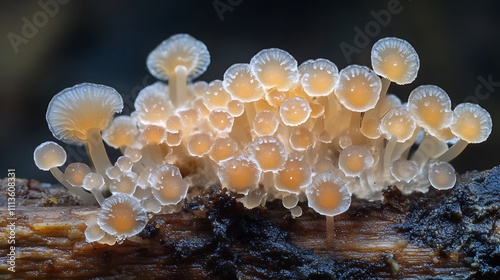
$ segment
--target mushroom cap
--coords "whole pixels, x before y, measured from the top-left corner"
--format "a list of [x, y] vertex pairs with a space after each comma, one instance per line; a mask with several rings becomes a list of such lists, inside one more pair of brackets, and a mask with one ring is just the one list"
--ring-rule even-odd
[[252, 123], [254, 132], [259, 136], [269, 136], [274, 134], [277, 130], [280, 123], [280, 121], [278, 117], [272, 112], [268, 110], [265, 110], [261, 111], [256, 114]]
[[350, 111], [359, 112], [365, 112], [375, 107], [379, 99], [381, 91], [382, 85], [380, 78], [368, 67], [357, 65], [350, 65], [340, 71], [338, 84], [334, 92], [341, 104]]
[[351, 203], [351, 194], [345, 182], [337, 175], [331, 172], [319, 173], [314, 177], [311, 184], [306, 189], [306, 194], [308, 201], [308, 205], [320, 214], [327, 216], [334, 216], [345, 212], [349, 207]]
[[372, 67], [377, 74], [400, 85], [408, 84], [414, 81], [417, 75], [419, 68], [419, 58], [417, 53], [410, 43], [402, 39], [391, 37], [379, 39], [372, 47], [371, 54]]
[[492, 120], [490, 114], [484, 109], [477, 104], [469, 103], [461, 103], [455, 107], [453, 113], [454, 119], [451, 125], [451, 130], [456, 136], [469, 143], [480, 143], [486, 140], [492, 132]]
[[89, 166], [83, 163], [70, 163], [66, 168], [64, 174], [65, 179], [66, 179], [69, 184], [75, 187], [80, 187], [83, 183], [83, 181], [85, 177], [88, 173], [91, 173], [91, 170]]
[[83, 83], [63, 90], [53, 97], [48, 106], [46, 117], [49, 128], [55, 138], [68, 143], [79, 143], [87, 141], [87, 131], [97, 128], [102, 131], [107, 127], [114, 114], [121, 112], [123, 105], [123, 100], [119, 93], [114, 89], [107, 86], [89, 83]]
[[158, 167], [153, 170], [150, 175], [148, 181], [151, 185], [153, 194], [158, 200], [162, 205], [174, 205], [180, 202], [186, 197], [188, 189], [188, 183], [183, 179], [180, 171], [178, 167], [169, 164], [165, 164]]
[[299, 67], [299, 71], [302, 75], [300, 81], [302, 87], [306, 93], [310, 96], [325, 96], [329, 95], [337, 84], [339, 79], [339, 72], [337, 66], [332, 62], [326, 59], [318, 59], [314, 60], [309, 60], [303, 63]]
[[432, 186], [437, 189], [441, 190], [445, 190], [453, 188], [456, 182], [456, 174], [454, 169], [452, 165], [446, 162], [434, 162], [429, 165], [428, 175], [428, 179]]
[[285, 125], [290, 126], [297, 126], [306, 122], [309, 118], [311, 113], [311, 109], [308, 102], [304, 99], [300, 97], [293, 97], [285, 100], [281, 105], [279, 109], [279, 113], [282, 121]]
[[247, 155], [243, 154], [239, 154], [227, 160], [223, 161], [219, 165], [219, 171], [218, 176], [221, 182], [222, 186], [241, 194], [248, 194], [249, 190], [255, 188], [258, 184], [260, 177], [261, 171], [256, 161]]
[[296, 85], [300, 76], [298, 71], [297, 62], [294, 57], [287, 52], [283, 50], [275, 48], [271, 48], [262, 50], [253, 57], [250, 62], [252, 72], [257, 78], [260, 83], [267, 89], [274, 88], [280, 91], [287, 91]]
[[216, 132], [221, 133], [229, 133], [232, 129], [234, 122], [234, 117], [230, 114], [227, 112], [223, 110], [215, 109], [217, 110], [212, 111], [210, 115], [209, 116], [209, 122], [211, 126]]
[[113, 194], [116, 193], [123, 193], [132, 195], [135, 191], [137, 186], [138, 176], [136, 173], [129, 171], [124, 171], [118, 178], [114, 179], [110, 185], [109, 189]]
[[95, 224], [87, 226], [85, 233], [86, 241], [90, 243], [97, 241], [104, 237], [106, 233], [96, 224]]
[[304, 151], [306, 150], [314, 147], [316, 141], [314, 133], [310, 130], [305, 127], [294, 127], [291, 133], [289, 140], [292, 149], [296, 150], [297, 151]]
[[112, 121], [108, 128], [103, 131], [102, 136], [103, 140], [110, 146], [114, 148], [127, 147], [132, 145], [136, 139], [136, 138], [139, 133], [137, 126], [133, 119], [129, 116], [123, 116], [125, 115], [116, 117]]
[[419, 174], [420, 170], [416, 162], [411, 160], [400, 159], [396, 159], [391, 165], [390, 169], [392, 176], [397, 179], [395, 180], [402, 181], [408, 183], [413, 179]]
[[188, 152], [191, 156], [198, 157], [202, 157], [209, 152], [212, 146], [212, 138], [210, 134], [206, 132], [201, 132], [199, 133], [193, 134], [189, 139], [187, 147]]
[[338, 163], [339, 169], [343, 171], [345, 175], [351, 177], [360, 176], [362, 172], [370, 168], [374, 163], [374, 159], [369, 150], [365, 146], [351, 145], [340, 152]]
[[451, 124], [453, 115], [451, 108], [451, 101], [447, 93], [442, 89], [437, 86], [431, 85], [421, 85], [414, 89], [410, 94], [408, 100], [408, 109], [414, 118], [418, 125], [425, 129], [427, 132], [436, 137], [438, 136], [437, 131], [449, 126]]
[[274, 178], [275, 188], [280, 191], [283, 191], [296, 194], [300, 193], [302, 188], [304, 188], [309, 185], [312, 181], [312, 169], [310, 165], [301, 157], [290, 154], [287, 159], [282, 169], [277, 172]]
[[66, 162], [67, 156], [66, 152], [63, 147], [56, 143], [51, 141], [46, 141], [35, 148], [33, 158], [36, 166], [43, 171], [47, 171], [53, 168], [61, 166]]
[[148, 220], [146, 211], [141, 205], [139, 200], [131, 195], [123, 194], [115, 194], [105, 199], [101, 207], [97, 216], [97, 223], [103, 231], [111, 235], [116, 236], [121, 239], [136, 235], [144, 229]]
[[217, 163], [227, 159], [233, 156], [238, 150], [238, 146], [236, 142], [232, 138], [228, 137], [221, 137], [223, 138], [218, 138], [213, 141], [212, 146], [209, 153], [210, 158]]
[[168, 96], [168, 87], [163, 83], [158, 82], [146, 87], [140, 91], [134, 103], [134, 107], [136, 111], [136, 117], [139, 123], [143, 125], [152, 125], [165, 126], [166, 121], [173, 111], [173, 107]]
[[243, 103], [237, 100], [232, 100], [228, 102], [227, 107], [228, 111], [233, 117], [237, 117], [241, 116], [244, 112], [245, 109]]
[[415, 120], [409, 112], [406, 107], [396, 107], [389, 110], [382, 118], [380, 125], [380, 129], [383, 134], [385, 134], [387, 139], [395, 138], [397, 142], [401, 143], [406, 141], [411, 138], [416, 128], [416, 124]]
[[249, 148], [260, 168], [263, 171], [277, 171], [282, 168], [285, 162], [287, 156], [285, 150], [284, 145], [277, 138], [270, 136], [264, 136], [254, 140], [251, 144]]
[[89, 172], [91, 173], [86, 174], [83, 180], [82, 185], [83, 188], [90, 191], [93, 190], [98, 190], [102, 187], [103, 187], [105, 183], [104, 178], [103, 176], [97, 173]]
[[261, 84], [257, 82], [257, 79], [252, 72], [250, 64], [234, 64], [228, 68], [224, 74], [223, 79], [223, 86], [226, 91], [230, 94], [233, 100], [237, 100], [244, 103], [248, 102], [252, 102], [256, 101], [260, 99], [265, 96], [265, 91]]
[[205, 94], [203, 96], [203, 100], [205, 105], [209, 110], [220, 109], [227, 109], [227, 105], [230, 100], [231, 102], [231, 96], [224, 88], [223, 84], [221, 80], [215, 80], [210, 82], [207, 89]]
[[147, 125], [142, 131], [140, 135], [140, 138], [144, 143], [149, 144], [158, 144], [164, 141], [165, 139], [165, 128], [160, 126], [152, 125]]
[[151, 74], [158, 79], [165, 81], [169, 80], [175, 73], [175, 68], [178, 66], [184, 66], [186, 69], [188, 74], [188, 78], [192, 80], [204, 73], [210, 63], [210, 55], [206, 46], [204, 43], [187, 34], [176, 34], [160, 43], [148, 56], [146, 64]]

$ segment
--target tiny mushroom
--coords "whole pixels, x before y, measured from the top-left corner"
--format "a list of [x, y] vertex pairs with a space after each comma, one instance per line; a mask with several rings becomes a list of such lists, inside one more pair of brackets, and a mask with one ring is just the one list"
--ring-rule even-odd
[[61, 166], [66, 162], [67, 156], [66, 152], [63, 147], [56, 143], [51, 141], [47, 141], [37, 146], [34, 152], [34, 161], [37, 167], [41, 170], [46, 171], [50, 171], [53, 176], [64, 186], [72, 193], [79, 197], [86, 204], [91, 204], [95, 203], [95, 201], [90, 194], [87, 193], [77, 186], [70, 184], [67, 180], [65, 176], [59, 168]]
[[187, 85], [187, 81], [196, 78], [205, 72], [210, 62], [210, 55], [205, 44], [198, 40], [187, 34], [177, 34], [164, 41], [150, 53], [147, 59], [147, 66], [151, 74], [157, 78], [164, 81], [168, 81], [169, 93], [170, 100], [174, 106], [178, 106], [184, 103], [187, 99], [188, 92]]
[[121, 112], [123, 105], [123, 101], [119, 93], [114, 89], [110, 87], [96, 84], [84, 83], [65, 89], [53, 97], [49, 104], [46, 115], [48, 125], [55, 138], [68, 143], [83, 143], [87, 144], [90, 157], [95, 167], [100, 174], [105, 174], [105, 168], [112, 166], [110, 162], [102, 141], [101, 132], [106, 129], [112, 118], [114, 113]]
[[332, 172], [326, 172], [318, 174], [314, 177], [311, 184], [306, 189], [306, 194], [309, 206], [319, 213], [326, 216], [327, 221], [326, 225], [327, 227], [327, 243], [332, 245], [335, 236], [334, 229], [334, 222], [333, 217], [346, 211], [349, 207], [351, 203], [351, 194], [345, 182], [339, 176]]
[[97, 218], [97, 223], [101, 229], [111, 236], [114, 236], [119, 243], [129, 237], [136, 235], [144, 229], [148, 220], [146, 211], [141, 205], [139, 200], [131, 195], [123, 194], [114, 194], [104, 200], [98, 213]]

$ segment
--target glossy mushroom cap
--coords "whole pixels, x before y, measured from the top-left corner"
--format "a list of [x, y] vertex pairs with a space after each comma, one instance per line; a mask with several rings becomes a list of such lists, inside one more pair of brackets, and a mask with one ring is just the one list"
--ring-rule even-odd
[[66, 162], [67, 155], [65, 150], [60, 145], [52, 141], [48, 141], [41, 144], [35, 149], [34, 154], [34, 160], [36, 165], [39, 169], [44, 171], [48, 171], [53, 168], [61, 166]]
[[87, 134], [89, 130], [94, 129], [101, 131], [107, 128], [114, 114], [121, 112], [123, 105], [123, 101], [119, 93], [114, 89], [110, 87], [102, 85], [87, 83], [83, 83], [70, 88], [65, 89], [53, 97], [49, 104], [46, 115], [48, 125], [55, 138], [68, 143], [79, 143], [88, 141]]
[[116, 194], [107, 198], [101, 206], [97, 218], [97, 223], [101, 229], [105, 231], [107, 234], [118, 237], [116, 239], [122, 239], [136, 235], [143, 230], [147, 223], [148, 218], [146, 212], [137, 198], [126, 194]]
[[338, 176], [331, 172], [326, 172], [316, 175], [313, 179], [312, 183], [307, 187], [306, 191], [309, 207], [313, 208], [317, 213], [327, 216], [334, 216], [345, 212], [349, 207], [351, 203], [351, 194], [345, 182]]
[[210, 63], [210, 55], [205, 44], [198, 40], [187, 34], [177, 34], [164, 41], [151, 52], [147, 59], [147, 66], [151, 74], [160, 80], [166, 81], [175, 75], [176, 67], [181, 66], [186, 67], [188, 78], [190, 79], [194, 79], [204, 73]]
[[379, 99], [382, 85], [380, 78], [370, 69], [368, 67], [356, 65], [350, 65], [340, 71], [340, 76], [338, 85], [335, 91], [335, 94], [342, 105], [350, 111], [359, 112], [365, 112], [375, 107]]
[[387, 79], [400, 85], [408, 84], [414, 81], [418, 72], [420, 64], [418, 55], [413, 47], [406, 41], [398, 38], [390, 37], [382, 38], [373, 45], [371, 53], [372, 67], [377, 74]]

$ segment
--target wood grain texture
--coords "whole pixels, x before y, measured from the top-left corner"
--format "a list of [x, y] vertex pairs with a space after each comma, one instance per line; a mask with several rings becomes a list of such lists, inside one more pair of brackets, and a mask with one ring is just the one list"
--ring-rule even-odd
[[[8, 273], [6, 263], [8, 250], [7, 231], [0, 232], [0, 267], [2, 279], [231, 279], [275, 279], [394, 278], [405, 279], [430, 277], [445, 278], [477, 277], [477, 270], [460, 250], [434, 248], [411, 237], [403, 226], [408, 220], [408, 213], [418, 207], [427, 208], [434, 207], [453, 193], [432, 191], [427, 194], [421, 194], [404, 197], [396, 190], [388, 191], [385, 202], [377, 203], [355, 200], [350, 210], [335, 218], [336, 239], [330, 247], [326, 243], [325, 218], [312, 212], [303, 203], [304, 215], [296, 220], [278, 203], [271, 203], [265, 208], [248, 210], [243, 208], [230, 193], [214, 188], [188, 202], [180, 213], [155, 215], [135, 242], [129, 241], [112, 246], [86, 243], [84, 235], [86, 215], [98, 207], [66, 206], [44, 207], [54, 194], [44, 194], [37, 198], [37, 203], [22, 202], [16, 209], [16, 273]], [[0, 210], [0, 226], [6, 229], [8, 213], [4, 205]], [[489, 173], [476, 173], [468, 179], [478, 180]], [[467, 188], [467, 183], [462, 180], [456, 188]], [[491, 219], [496, 219], [498, 213], [494, 213]]]

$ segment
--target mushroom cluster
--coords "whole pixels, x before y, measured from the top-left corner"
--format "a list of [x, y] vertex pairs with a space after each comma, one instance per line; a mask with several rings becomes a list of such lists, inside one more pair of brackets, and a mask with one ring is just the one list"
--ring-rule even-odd
[[[452, 109], [449, 95], [442, 89], [433, 85], [418, 86], [410, 94], [406, 104], [388, 91], [391, 82], [400, 85], [411, 83], [416, 78], [420, 63], [417, 53], [407, 41], [396, 38], [383, 38], [375, 43], [371, 52], [372, 69], [362, 65], [350, 65], [339, 71], [334, 63], [326, 59], [308, 60], [299, 65], [292, 55], [283, 50], [274, 48], [261, 50], [247, 63], [233, 64], [224, 74], [222, 79], [209, 82], [193, 81], [205, 71], [210, 61], [209, 52], [203, 43], [186, 34], [178, 34], [164, 41], [149, 54], [146, 64], [152, 75], [161, 80], [141, 90], [134, 104], [135, 110], [128, 116], [112, 117], [123, 109], [122, 97], [111, 87], [87, 83], [68, 88], [55, 95], [49, 104], [46, 117], [53, 136], [62, 142], [86, 145], [93, 167], [80, 163], [70, 163], [63, 172], [58, 168], [66, 162], [65, 149], [53, 142], [46, 142], [37, 147], [34, 154], [35, 163], [41, 170], [50, 170], [59, 181], [88, 204], [97, 203], [101, 206], [99, 212], [87, 220], [87, 241], [113, 244], [138, 234], [145, 226], [152, 213], [172, 213], [180, 210], [191, 188], [217, 184], [241, 195], [240, 201], [248, 208], [264, 206], [267, 201], [280, 199], [293, 217], [301, 217], [303, 209], [298, 203], [307, 201], [310, 208], [327, 217], [328, 241], [334, 237], [333, 217], [346, 211], [351, 204], [351, 195], [368, 200], [382, 200], [382, 191], [390, 185], [396, 185], [404, 194], [427, 191], [430, 185], [438, 189], [448, 189], [454, 186], [456, 179], [454, 169], [448, 162], [454, 158], [470, 143], [484, 142], [491, 132], [492, 122], [489, 113], [476, 104], [464, 103]], [[108, 158], [102, 141], [124, 153], [113, 165]]]

